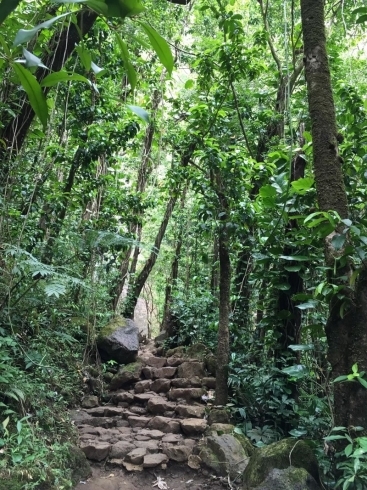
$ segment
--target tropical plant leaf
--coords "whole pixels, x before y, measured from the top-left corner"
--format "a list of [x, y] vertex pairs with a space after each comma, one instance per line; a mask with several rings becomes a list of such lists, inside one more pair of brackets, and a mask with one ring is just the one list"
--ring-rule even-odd
[[150, 121], [150, 118], [148, 112], [144, 109], [138, 106], [132, 105], [127, 105], [127, 108], [131, 110], [134, 113], [141, 119], [147, 123], [151, 122]]
[[138, 22], [142, 27], [146, 33], [149, 39], [151, 45], [163, 65], [167, 70], [170, 75], [171, 75], [174, 65], [174, 61], [172, 53], [168, 44], [162, 36], [153, 28], [145, 22]]
[[116, 38], [121, 52], [122, 58], [124, 62], [124, 65], [126, 69], [128, 80], [130, 84], [132, 90], [134, 90], [136, 86], [137, 78], [136, 72], [133, 66], [130, 61], [129, 56], [128, 49], [126, 44], [119, 35], [119, 34], [116, 33]]
[[85, 83], [91, 85], [91, 82], [85, 77], [81, 75], [73, 73], [69, 73], [63, 70], [56, 72], [50, 74], [43, 79], [40, 84], [41, 87], [50, 87], [62, 82], [77, 81]]
[[54, 296], [58, 298], [66, 292], [66, 286], [63, 284], [59, 282], [50, 282], [45, 285], [44, 290], [47, 296]]
[[40, 120], [42, 124], [44, 129], [45, 129], [47, 125], [48, 113], [48, 109], [45, 96], [42, 91], [41, 87], [35, 77], [25, 68], [16, 62], [12, 64], [14, 70], [19, 78], [20, 82], [28, 96], [31, 106], [37, 116]]
[[68, 11], [67, 13], [59, 15], [34, 27], [34, 28], [29, 30], [21, 29], [18, 31], [14, 40], [13, 45], [17, 46], [23, 43], [30, 41], [37, 32], [42, 29], [51, 27], [56, 21], [71, 14]]
[[25, 59], [25, 65], [27, 68], [32, 67], [41, 67], [47, 69], [49, 68], [43, 64], [42, 60], [30, 52], [23, 48], [23, 55]]

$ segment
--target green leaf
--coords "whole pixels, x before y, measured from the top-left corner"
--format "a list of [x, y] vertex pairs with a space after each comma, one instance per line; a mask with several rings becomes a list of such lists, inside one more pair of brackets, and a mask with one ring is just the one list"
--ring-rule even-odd
[[262, 186], [259, 190], [259, 195], [262, 197], [273, 197], [277, 195], [277, 193], [275, 189], [272, 185], [268, 184], [269, 185]]
[[325, 441], [341, 440], [345, 439], [345, 436], [337, 435], [333, 435], [325, 437]]
[[343, 234], [335, 234], [332, 238], [331, 243], [335, 250], [341, 250], [346, 240], [346, 236]]
[[349, 457], [353, 450], [353, 444], [350, 444], [346, 446], [344, 450], [346, 456]]
[[6, 429], [7, 425], [8, 425], [10, 420], [9, 415], [2, 423], [3, 429]]
[[21, 0], [2, 0], [1, 4], [0, 5], [0, 24], [2, 24], [6, 18], [10, 15], [11, 12], [15, 10], [20, 3]]
[[148, 113], [142, 108], [138, 106], [132, 105], [127, 105], [127, 108], [131, 110], [134, 113], [141, 119], [147, 123], [151, 122], [150, 121], [150, 118]]
[[286, 368], [283, 368], [281, 371], [289, 376], [294, 377], [298, 379], [302, 378], [309, 374], [309, 371], [307, 367], [303, 365], [294, 365]]
[[295, 181], [291, 181], [291, 185], [296, 192], [301, 195], [306, 193], [307, 191], [311, 189], [314, 183], [314, 178], [310, 177], [305, 177], [307, 178], [301, 178]]
[[40, 84], [41, 87], [50, 87], [55, 85], [61, 82], [78, 81], [86, 83], [91, 85], [91, 82], [85, 77], [81, 75], [77, 74], [69, 73], [63, 70], [56, 72], [50, 74], [43, 79]]
[[298, 255], [288, 256], [282, 255], [279, 257], [285, 260], [294, 261], [312, 261], [312, 257]]
[[66, 288], [65, 285], [58, 282], [51, 282], [47, 284], [46, 284], [44, 289], [47, 296], [54, 296], [58, 298], [66, 292]]
[[185, 89], [191, 89], [194, 85], [194, 81], [190, 79], [188, 80], [187, 80], [184, 86]]
[[12, 65], [14, 70], [19, 78], [20, 82], [27, 94], [32, 108], [37, 116], [40, 120], [42, 124], [44, 129], [45, 129], [47, 125], [48, 113], [48, 109], [45, 97], [42, 91], [41, 87], [35, 77], [26, 69], [18, 63], [13, 63]]
[[118, 34], [116, 32], [116, 37], [121, 53], [124, 64], [127, 74], [128, 80], [130, 84], [132, 90], [134, 90], [136, 86], [137, 79], [136, 72], [133, 66], [130, 61], [129, 56], [128, 49], [126, 44]]
[[91, 68], [93, 72], [94, 72], [96, 76], [97, 75], [101, 74], [101, 72], [105, 72], [105, 70], [104, 69], [99, 67], [93, 62], [91, 62]]
[[358, 24], [365, 23], [367, 22], [367, 14], [365, 14], [356, 19], [356, 23]]
[[314, 344], [296, 344], [294, 345], [289, 345], [288, 348], [294, 351], [307, 351], [314, 350]]
[[25, 59], [25, 65], [27, 68], [30, 67], [41, 67], [47, 69], [49, 69], [43, 63], [41, 59], [34, 55], [30, 52], [23, 48], [23, 55]]
[[367, 381], [363, 378], [359, 377], [357, 378], [361, 385], [365, 388], [367, 388]]
[[69, 15], [70, 15], [70, 11], [69, 13], [62, 14], [42, 23], [33, 28], [34, 29], [28, 30], [20, 29], [17, 33], [13, 44], [14, 46], [18, 46], [20, 44], [25, 43], [31, 40], [36, 33], [40, 30], [44, 28], [48, 28], [52, 26], [56, 21]]
[[356, 374], [357, 372], [358, 374], [358, 365], [356, 362], [352, 367], [352, 373]]
[[104, 1], [100, 0], [87, 0], [85, 3], [87, 6], [99, 14], [101, 14], [107, 17], [108, 15], [108, 7]]
[[167, 70], [170, 75], [171, 75], [174, 65], [174, 60], [170, 48], [168, 44], [163, 37], [159, 34], [150, 26], [144, 22], [139, 22], [139, 23], [145, 31], [150, 41], [152, 47], [163, 65]]
[[310, 300], [302, 304], [296, 305], [297, 308], [301, 310], [311, 309], [314, 308], [319, 305], [319, 302], [314, 300]]
[[86, 50], [83, 45], [82, 45], [75, 47], [76, 52], [77, 52], [82, 63], [86, 71], [89, 72], [91, 69], [92, 57], [90, 51]]
[[340, 382], [348, 380], [348, 376], [346, 375], [341, 375], [343, 376], [339, 376], [333, 380], [334, 383], [339, 382]]
[[105, 0], [108, 10], [107, 17], [119, 17], [123, 18], [128, 17], [132, 17], [137, 15], [144, 11], [144, 7], [140, 0]]

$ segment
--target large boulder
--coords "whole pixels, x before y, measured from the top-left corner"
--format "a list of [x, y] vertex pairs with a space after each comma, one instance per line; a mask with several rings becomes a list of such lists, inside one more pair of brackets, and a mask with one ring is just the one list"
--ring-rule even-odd
[[[303, 441], [297, 441], [293, 439], [285, 439], [257, 449], [256, 449], [251, 458], [250, 461], [243, 474], [244, 489], [248, 490], [256, 488], [263, 484], [269, 478], [273, 481], [278, 472], [272, 473], [273, 469], [284, 470], [291, 466], [297, 468], [303, 468], [319, 485], [319, 471], [316, 458], [311, 448]], [[300, 489], [309, 487], [299, 487]]]
[[298, 468], [291, 466], [285, 469], [275, 469], [271, 470], [266, 479], [257, 487], [253, 490], [321, 490], [321, 488], [310, 474], [303, 468]]
[[246, 448], [233, 434], [224, 434], [222, 435], [213, 435], [206, 438], [203, 445], [200, 449], [199, 455], [203, 463], [217, 474], [223, 476], [229, 475], [232, 478], [236, 478], [243, 473], [249, 461], [253, 449], [249, 440]]
[[139, 333], [138, 329], [132, 320], [124, 318], [120, 316], [116, 316], [106, 325], [102, 329], [97, 339], [97, 344], [99, 352], [103, 361], [113, 360], [121, 364], [126, 364], [134, 362], [137, 356], [139, 347]]

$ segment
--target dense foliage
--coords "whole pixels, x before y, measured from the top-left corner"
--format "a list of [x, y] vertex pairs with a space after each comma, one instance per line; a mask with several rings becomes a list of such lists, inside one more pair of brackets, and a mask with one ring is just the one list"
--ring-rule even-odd
[[[310, 89], [303, 74], [309, 55], [304, 46], [306, 0], [300, 6], [295, 2], [236, 0], [199, 0], [190, 2], [118, 0], [11, 2], [0, 2], [0, 270], [0, 475], [21, 474], [26, 488], [72, 488], [69, 447], [75, 440], [66, 410], [78, 403], [83, 393], [87, 365], [97, 365], [103, 374], [95, 347], [96, 333], [116, 311], [132, 317], [138, 296], [146, 299], [152, 336], [162, 327], [170, 334], [166, 346], [203, 342], [218, 354], [218, 403], [226, 403], [241, 430], [258, 446], [289, 436], [307, 439], [317, 452], [328, 488], [366, 488], [367, 425], [359, 418], [346, 423], [339, 408], [343, 385], [360, 396], [366, 391], [364, 348], [367, 344], [363, 326], [359, 337], [360, 353], [343, 335], [342, 320], [352, 318], [355, 306], [363, 322], [367, 315], [367, 290], [363, 290], [367, 251], [366, 210], [367, 157], [365, 28], [367, 9], [362, 2], [325, 2], [325, 26], [337, 124], [338, 158], [349, 208], [347, 217], [337, 206], [323, 205]], [[333, 364], [338, 353], [342, 367]]]

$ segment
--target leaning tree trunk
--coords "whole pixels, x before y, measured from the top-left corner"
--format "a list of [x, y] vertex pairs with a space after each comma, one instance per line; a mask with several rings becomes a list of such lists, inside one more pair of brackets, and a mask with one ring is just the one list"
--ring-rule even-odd
[[177, 198], [177, 194], [176, 194], [170, 198], [167, 204], [165, 213], [155, 240], [153, 248], [142, 270], [136, 278], [129, 285], [126, 298], [126, 302], [123, 311], [123, 315], [128, 318], [134, 318], [134, 311], [140, 294], [156, 262], [169, 220], [172, 214]]
[[[341, 159], [338, 154], [338, 140], [335, 111], [327, 56], [324, 17], [324, 3], [319, 0], [301, 0], [301, 10], [304, 46], [304, 57], [308, 96], [309, 109], [312, 126], [314, 171], [318, 202], [321, 211], [336, 211], [342, 219], [348, 218], [348, 205], [341, 164]], [[333, 377], [349, 374], [354, 363], [358, 363], [359, 371], [367, 371], [367, 268], [362, 264], [354, 292], [351, 289], [348, 278], [351, 271], [348, 263], [342, 266], [338, 259], [342, 252], [333, 246], [332, 237], [343, 230], [342, 225], [326, 238], [325, 249], [326, 262], [330, 268], [329, 280], [341, 287], [338, 296], [334, 296], [331, 302], [329, 315], [326, 326], [326, 333], [328, 341], [328, 359], [332, 367]], [[367, 430], [367, 390], [357, 382], [335, 383], [334, 397], [335, 425], [340, 426], [351, 427], [360, 426]]]

